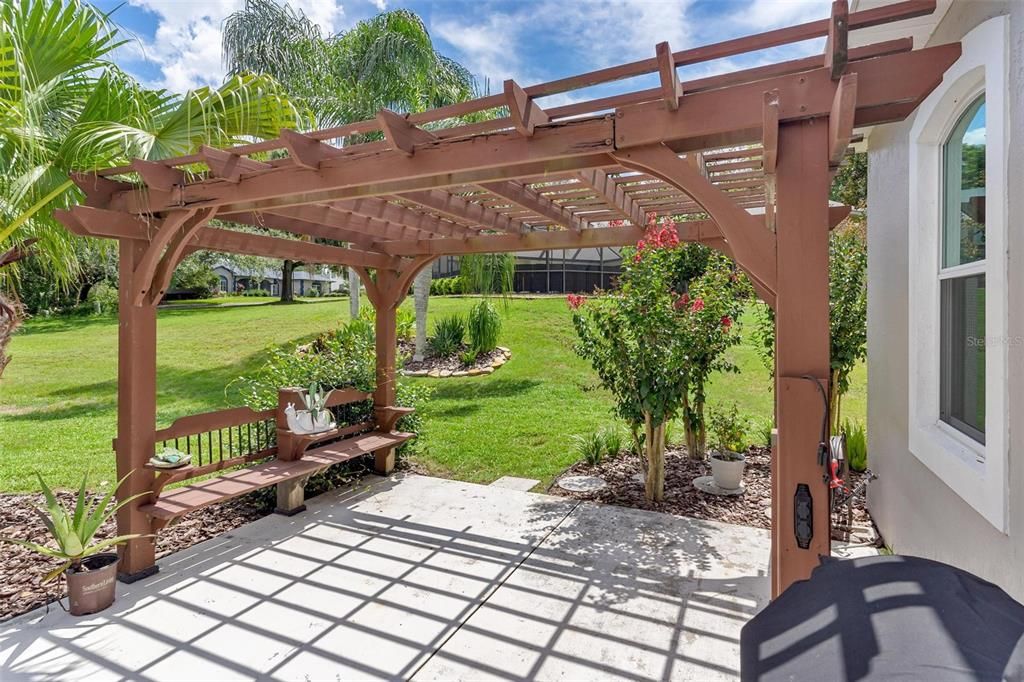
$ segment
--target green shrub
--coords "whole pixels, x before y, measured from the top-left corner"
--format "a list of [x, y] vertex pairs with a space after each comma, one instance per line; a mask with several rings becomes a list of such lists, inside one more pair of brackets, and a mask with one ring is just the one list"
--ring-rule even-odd
[[415, 334], [415, 326], [416, 320], [415, 313], [412, 309], [406, 308], [398, 308], [396, 316], [396, 335], [399, 340], [411, 340]]
[[117, 313], [119, 301], [119, 296], [117, 288], [106, 282], [100, 282], [91, 287], [87, 295], [87, 303], [93, 313], [100, 315]]
[[270, 291], [263, 289], [245, 289], [241, 294], [242, 296], [249, 297], [268, 297], [272, 296]]
[[745, 448], [745, 430], [747, 426], [747, 420], [739, 414], [737, 405], [734, 401], [728, 406], [723, 405], [714, 407], [709, 410], [708, 427], [711, 437], [711, 441], [719, 453], [730, 452], [742, 452]]
[[477, 355], [493, 350], [497, 345], [502, 323], [499, 313], [489, 300], [484, 299], [470, 309], [468, 317], [468, 329], [470, 349]]
[[238, 378], [231, 384], [240, 394], [243, 403], [256, 410], [277, 408], [278, 390], [283, 387], [308, 385], [315, 382], [326, 388], [354, 387], [367, 391], [372, 390], [375, 384], [375, 349], [372, 329], [357, 321], [343, 327], [335, 332], [322, 335], [311, 344], [309, 351], [301, 354], [289, 347], [279, 347], [271, 350], [269, 358], [265, 364], [253, 372]]
[[171, 289], [192, 291], [199, 298], [210, 297], [219, 285], [219, 278], [210, 266], [206, 258], [197, 253], [182, 260], [180, 264], [175, 268], [170, 287]]
[[866, 429], [863, 423], [845, 419], [841, 429], [846, 441], [846, 456], [849, 467], [854, 471], [863, 472], [867, 467], [867, 452]]
[[465, 336], [466, 326], [462, 317], [456, 314], [439, 318], [435, 323], [432, 336], [428, 339], [428, 344], [432, 353], [437, 356], [446, 357], [452, 355], [462, 348]]

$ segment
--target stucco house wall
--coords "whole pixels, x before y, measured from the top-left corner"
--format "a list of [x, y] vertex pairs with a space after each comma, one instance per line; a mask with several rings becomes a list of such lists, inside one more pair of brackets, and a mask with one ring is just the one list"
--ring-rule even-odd
[[1008, 15], [1008, 73], [1007, 168], [1008, 218], [1006, 232], [1008, 326], [1002, 343], [1007, 345], [1005, 386], [986, 389], [1005, 390], [1008, 415], [1004, 528], [999, 528], [962, 497], [911, 451], [910, 416], [912, 401], [916, 400], [910, 358], [918, 343], [910, 338], [911, 282], [918, 255], [910, 252], [913, 230], [936, 229], [932, 226], [911, 224], [911, 134], [914, 118], [900, 124], [878, 127], [868, 135], [869, 167], [868, 192], [868, 421], [870, 465], [880, 476], [869, 492], [869, 507], [885, 539], [897, 553], [924, 556], [959, 566], [1000, 585], [1016, 598], [1024, 602], [1024, 270], [1018, 265], [1024, 252], [1024, 1], [967, 0], [954, 2], [928, 40], [929, 46], [956, 41], [988, 19]]

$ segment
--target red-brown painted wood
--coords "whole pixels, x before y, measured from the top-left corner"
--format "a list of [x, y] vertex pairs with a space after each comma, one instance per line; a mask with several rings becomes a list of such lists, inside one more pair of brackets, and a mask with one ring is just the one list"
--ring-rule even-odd
[[[827, 390], [829, 378], [828, 196], [829, 192], [828, 153], [828, 122], [822, 119], [780, 125], [779, 136], [779, 159], [777, 169], [777, 224], [776, 345], [776, 406], [778, 437], [777, 454], [773, 459], [772, 519], [774, 532], [771, 568], [772, 594], [777, 596], [795, 581], [808, 578], [820, 555], [830, 555], [828, 492], [817, 457], [825, 406], [813, 382], [800, 378], [806, 376], [817, 378]], [[794, 497], [798, 484], [807, 484], [813, 497], [813, 536], [809, 549], [798, 548], [794, 532]]]
[[[156, 306], [150, 304], [134, 305], [134, 291], [140, 286], [135, 280], [134, 271], [146, 252], [146, 243], [134, 240], [121, 240], [119, 252], [118, 406], [116, 465], [118, 479], [130, 475], [117, 493], [121, 499], [153, 490], [154, 473], [142, 468], [155, 451], [156, 413]], [[128, 541], [119, 548], [119, 573], [130, 578], [153, 568], [155, 560], [155, 545], [152, 537], [142, 537]], [[136, 499], [117, 512], [118, 535], [137, 534], [148, 536], [151, 532], [149, 517], [139, 511], [143, 499]]]

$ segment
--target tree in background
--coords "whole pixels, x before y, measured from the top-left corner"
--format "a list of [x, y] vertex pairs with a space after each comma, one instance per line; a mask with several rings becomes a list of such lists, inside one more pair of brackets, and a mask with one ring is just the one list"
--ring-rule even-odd
[[[407, 10], [388, 11], [359, 23], [347, 32], [324, 36], [319, 28], [301, 12], [272, 0], [246, 0], [245, 6], [228, 17], [224, 24], [222, 48], [224, 61], [231, 76], [252, 73], [268, 74], [281, 83], [293, 98], [312, 112], [311, 128], [326, 128], [373, 118], [382, 107], [407, 114], [458, 102], [474, 97], [475, 82], [468, 70], [435, 50], [426, 27], [416, 14]], [[351, 313], [354, 319], [358, 314], [358, 278], [350, 278]], [[282, 277], [282, 295], [291, 291], [291, 282]], [[284, 262], [284, 272], [291, 273], [290, 263]]]
[[[190, 153], [203, 144], [223, 146], [276, 135], [281, 127], [295, 127], [302, 120], [298, 110], [274, 81], [266, 76], [240, 75], [231, 77], [219, 89], [201, 88], [183, 95], [145, 88], [110, 62], [111, 53], [125, 41], [106, 16], [76, 0], [10, 0], [0, 3], [0, 168], [0, 245], [5, 249], [31, 238], [38, 239], [34, 264], [46, 277], [50, 290], [75, 288], [83, 271], [83, 253], [109, 247], [89, 247], [83, 251], [84, 240], [69, 233], [51, 217], [54, 209], [75, 205], [83, 196], [69, 178], [70, 171], [89, 171], [126, 163], [133, 158], [155, 159]], [[7, 268], [0, 285], [12, 291], [20, 281], [20, 268]]]

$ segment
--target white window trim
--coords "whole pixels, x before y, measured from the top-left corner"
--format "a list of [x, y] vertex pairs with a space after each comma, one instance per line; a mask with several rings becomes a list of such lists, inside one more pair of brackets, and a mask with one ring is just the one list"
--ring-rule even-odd
[[[1007, 533], [1008, 465], [1008, 388], [1007, 381], [1008, 343], [1007, 259], [1009, 118], [1008, 113], [1008, 18], [998, 16], [979, 25], [962, 38], [962, 56], [946, 73], [942, 83], [919, 107], [910, 133], [909, 172], [909, 450], [999, 531]], [[961, 114], [983, 91], [986, 98], [986, 275], [985, 445], [939, 420], [940, 392], [940, 273], [942, 241], [942, 147]], [[961, 268], [947, 268], [942, 276], [949, 276]], [[922, 490], [907, 490], [907, 495], [924, 494]]]

